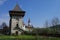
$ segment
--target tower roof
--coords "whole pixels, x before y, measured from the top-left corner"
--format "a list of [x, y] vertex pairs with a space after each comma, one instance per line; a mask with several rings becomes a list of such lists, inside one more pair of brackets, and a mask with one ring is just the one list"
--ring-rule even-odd
[[9, 11], [10, 15], [10, 17], [13, 16], [20, 16], [24, 17], [25, 13], [25, 11], [24, 11], [20, 8], [18, 4], [17, 3], [13, 10], [11, 10]]
[[30, 17], [28, 20], [28, 23], [30, 23]]
[[17, 3], [13, 10], [14, 11], [23, 11], [19, 6]]

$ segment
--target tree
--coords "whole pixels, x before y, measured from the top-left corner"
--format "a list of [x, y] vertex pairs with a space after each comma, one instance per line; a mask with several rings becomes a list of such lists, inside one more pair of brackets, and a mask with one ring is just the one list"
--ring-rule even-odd
[[3, 22], [2, 24], [2, 28], [3, 27], [7, 26], [5, 22]]
[[57, 30], [57, 26], [58, 26], [60, 22], [58, 18], [56, 17], [52, 19], [52, 26], [54, 30], [52, 31], [56, 32]]
[[48, 25], [48, 21], [45, 21], [45, 28], [48, 28], [49, 24]]
[[59, 19], [56, 17], [52, 19], [52, 26], [54, 26], [59, 25]]
[[8, 34], [9, 30], [9, 29], [6, 23], [4, 21], [1, 26], [2, 27], [3, 27], [2, 33], [4, 34]]
[[50, 27], [50, 25], [46, 19], [45, 24], [46, 29], [43, 30], [43, 33], [47, 33], [45, 34], [48, 35], [50, 29], [49, 25]]

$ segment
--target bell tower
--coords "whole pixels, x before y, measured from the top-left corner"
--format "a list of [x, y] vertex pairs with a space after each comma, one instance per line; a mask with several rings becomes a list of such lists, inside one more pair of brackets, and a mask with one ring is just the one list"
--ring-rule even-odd
[[10, 34], [17, 34], [17, 35], [21, 34], [21, 30], [22, 32], [21, 28], [23, 27], [23, 18], [25, 14], [25, 11], [24, 11], [20, 8], [18, 4], [17, 3], [14, 9], [9, 11], [10, 19]]

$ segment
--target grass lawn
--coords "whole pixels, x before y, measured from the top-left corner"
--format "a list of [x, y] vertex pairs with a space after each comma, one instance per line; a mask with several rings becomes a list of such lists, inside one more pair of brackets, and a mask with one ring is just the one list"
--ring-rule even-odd
[[0, 36], [0, 40], [60, 40], [60, 38], [53, 37], [49, 37], [39, 36], [32, 36], [26, 35], [14, 36], [6, 36], [2, 35], [4, 36]]

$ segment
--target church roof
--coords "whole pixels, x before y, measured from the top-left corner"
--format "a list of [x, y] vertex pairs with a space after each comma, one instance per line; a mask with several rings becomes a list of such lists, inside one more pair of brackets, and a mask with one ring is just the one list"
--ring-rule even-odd
[[23, 11], [19, 6], [17, 3], [13, 10], [14, 11]]

